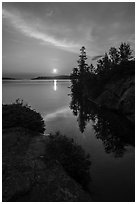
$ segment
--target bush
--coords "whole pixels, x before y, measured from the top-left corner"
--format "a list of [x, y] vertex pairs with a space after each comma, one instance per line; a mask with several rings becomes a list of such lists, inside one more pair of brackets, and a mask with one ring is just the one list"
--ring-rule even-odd
[[79, 183], [85, 188], [87, 188], [87, 186], [91, 179], [90, 180], [90, 175], [89, 170], [91, 163], [89, 160], [89, 155], [86, 155], [83, 149], [79, 145], [75, 144], [73, 139], [67, 137], [62, 135], [58, 132], [54, 135], [50, 135], [49, 138], [49, 142], [46, 147], [46, 153], [52, 157], [52, 159], [54, 159], [60, 162], [63, 167], [70, 177], [71, 177]]
[[2, 105], [2, 124], [3, 128], [20, 127], [27, 128], [27, 129], [41, 133], [44, 133], [45, 129], [45, 126], [44, 121], [40, 114], [35, 111], [36, 110], [31, 109], [31, 107], [26, 104], [23, 104], [23, 100], [21, 100], [17, 99], [15, 103], [11, 104]]

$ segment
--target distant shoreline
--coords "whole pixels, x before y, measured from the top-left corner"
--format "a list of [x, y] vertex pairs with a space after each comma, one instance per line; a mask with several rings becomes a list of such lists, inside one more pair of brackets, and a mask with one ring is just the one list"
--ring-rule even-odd
[[33, 80], [40, 80], [51, 79], [55, 80], [56, 79], [70, 79], [72, 78], [68, 75], [61, 75], [57, 76], [49, 76], [45, 77], [47, 76], [42, 76], [30, 79]]
[[3, 76], [2, 81], [11, 80], [69, 80], [72, 78], [70, 76], [66, 75], [62, 75], [58, 76], [50, 76], [44, 77], [46, 76], [42, 77], [44, 76], [40, 77], [42, 76], [28, 79], [22, 79], [18, 78], [4, 77]]
[[55, 81], [53, 80], [60, 81], [69, 81], [72, 79], [58, 79], [52, 78], [54, 79], [34, 79], [36, 80], [28, 79], [13, 79], [15, 80], [9, 79], [5, 79], [1, 81], [6, 82], [11, 82], [9, 81], [14, 82], [19, 82], [20, 81], [24, 82], [27, 81], [25, 82], [30, 81], [30, 82], [37, 81]]
[[17, 80], [15, 78], [5, 77], [3, 77], [2, 80]]

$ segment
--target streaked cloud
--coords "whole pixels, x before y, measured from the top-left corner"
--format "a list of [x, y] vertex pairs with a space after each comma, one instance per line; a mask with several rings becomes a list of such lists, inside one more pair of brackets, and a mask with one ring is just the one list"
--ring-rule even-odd
[[[39, 30], [35, 25], [31, 24], [31, 25], [24, 20], [20, 15], [13, 13], [12, 13], [5, 9], [3, 9], [3, 18], [5, 18], [9, 20], [9, 21], [14, 27], [25, 35], [32, 38], [39, 40], [42, 44], [46, 44], [48, 43], [50, 44], [66, 50], [74, 52], [78, 52], [81, 45], [68, 40], [64, 38], [61, 40], [60, 40], [55, 37], [48, 34], [49, 33], [39, 31]], [[48, 12], [48, 15], [52, 15], [52, 11], [48, 11], [51, 12], [50, 14]]]

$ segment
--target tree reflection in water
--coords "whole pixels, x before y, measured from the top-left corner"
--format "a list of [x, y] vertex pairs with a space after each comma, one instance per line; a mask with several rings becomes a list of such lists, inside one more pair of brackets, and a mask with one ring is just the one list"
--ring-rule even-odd
[[72, 101], [71, 99], [70, 107], [73, 111], [73, 114], [78, 117], [77, 118], [78, 123], [80, 131], [83, 133], [86, 127], [87, 123], [91, 120], [93, 121], [93, 127], [95, 131], [96, 138], [102, 140], [105, 150], [108, 153], [113, 153], [115, 157], [122, 157], [126, 150], [126, 146], [130, 145], [134, 146], [135, 143], [134, 138], [134, 129], [131, 125], [126, 119], [121, 116], [106, 110], [104, 110], [99, 107], [93, 102], [89, 101], [88, 96], [87, 94], [84, 94], [84, 91], [77, 86], [77, 87], [73, 85], [72, 87], [71, 85], [71, 95]]

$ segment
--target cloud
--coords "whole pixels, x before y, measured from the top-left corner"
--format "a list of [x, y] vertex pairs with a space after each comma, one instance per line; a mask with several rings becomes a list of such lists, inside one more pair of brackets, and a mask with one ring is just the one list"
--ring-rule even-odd
[[58, 39], [54, 36], [53, 36], [45, 31], [43, 32], [38, 29], [37, 24], [30, 23], [24, 20], [20, 13], [12, 13], [5, 9], [3, 9], [3, 18], [8, 19], [8, 20], [12, 25], [12, 26], [18, 30], [26, 36], [36, 39], [41, 41], [42, 44], [47, 44], [47, 43], [65, 50], [73, 52], [78, 52], [81, 45], [72, 41], [68, 40], [64, 38], [60, 39]]
[[105, 55], [98, 55], [93, 57], [92, 56], [92, 61], [97, 60]]

